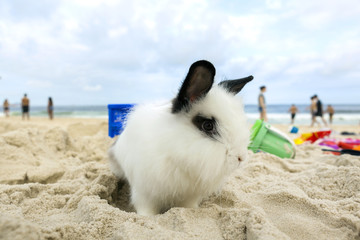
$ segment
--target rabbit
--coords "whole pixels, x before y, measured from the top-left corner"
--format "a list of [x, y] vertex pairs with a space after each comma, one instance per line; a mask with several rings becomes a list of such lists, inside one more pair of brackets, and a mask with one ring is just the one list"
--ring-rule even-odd
[[182, 85], [176, 97], [171, 101], [165, 104], [150, 104], [136, 105], [128, 116], [125, 129], [109, 149], [109, 163], [111, 171], [119, 178], [128, 181], [131, 191], [131, 202], [139, 215], [150, 216], [163, 213], [173, 207], [197, 208], [202, 199], [220, 190], [222, 185], [231, 172], [237, 168], [239, 164], [247, 159], [247, 147], [249, 143], [250, 132], [246, 120], [241, 99], [235, 98], [235, 94], [241, 91], [245, 84], [252, 80], [253, 76], [235, 80], [227, 80], [213, 86], [216, 70], [212, 63], [205, 60], [201, 60], [192, 64]]

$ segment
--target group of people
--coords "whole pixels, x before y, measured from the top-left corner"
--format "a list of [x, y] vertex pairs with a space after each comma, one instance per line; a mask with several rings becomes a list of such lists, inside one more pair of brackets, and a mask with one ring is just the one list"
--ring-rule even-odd
[[[30, 118], [30, 101], [26, 94], [26, 92], [21, 100], [22, 118], [23, 120], [27, 119], [28, 121]], [[53, 112], [54, 110], [53, 101], [51, 97], [49, 97], [48, 100], [47, 110], [49, 118], [52, 120], [53, 118]], [[3, 105], [4, 113], [6, 117], [9, 117], [10, 110], [10, 106], [11, 106], [7, 98], [4, 102]]]
[[[315, 95], [311, 97], [310, 113], [311, 111], [311, 126], [314, 126], [315, 123], [320, 124], [317, 120], [317, 117], [320, 117], [326, 127], [327, 123], [323, 115], [324, 113], [322, 104], [320, 100], [317, 95]], [[266, 86], [261, 86], [260, 88], [260, 92], [258, 98], [258, 104], [260, 115], [260, 119], [264, 121], [268, 121], [266, 107], [265, 98], [264, 94], [266, 91]], [[296, 113], [300, 112], [299, 111], [295, 104], [292, 104], [288, 111], [291, 113], [291, 124], [293, 124], [295, 119]], [[332, 124], [333, 118], [333, 116], [335, 112], [334, 108], [330, 105], [329, 104], [325, 112], [329, 113], [329, 120], [330, 124]]]

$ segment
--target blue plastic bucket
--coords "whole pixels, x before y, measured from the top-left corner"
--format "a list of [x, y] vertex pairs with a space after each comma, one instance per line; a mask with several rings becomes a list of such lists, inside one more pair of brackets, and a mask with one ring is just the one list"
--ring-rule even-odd
[[128, 114], [132, 109], [135, 105], [133, 104], [109, 104], [108, 107], [108, 114], [109, 118], [108, 125], [108, 135], [112, 138], [117, 135], [120, 135], [124, 129], [126, 124], [126, 119]]
[[294, 133], [294, 134], [298, 133], [298, 129], [299, 131], [298, 127], [294, 126], [292, 126], [290, 130], [290, 133]]

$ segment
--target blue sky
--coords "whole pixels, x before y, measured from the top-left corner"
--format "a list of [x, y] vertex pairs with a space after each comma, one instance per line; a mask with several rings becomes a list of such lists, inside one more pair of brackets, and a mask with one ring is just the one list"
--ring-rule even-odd
[[256, 78], [243, 91], [241, 95], [247, 105], [256, 103], [260, 85], [267, 85], [266, 100], [270, 104], [308, 103], [310, 96], [316, 93], [324, 103], [360, 103], [360, 2], [356, 0], [283, 0], [259, 0], [247, 1], [225, 0], [182, 0], [178, 1], [164, 0], [111, 0], [107, 1], [91, 0], [38, 0], [34, 1], [18, 0], [1, 0], [0, 8], [0, 102], [7, 98], [12, 103], [18, 103], [25, 92], [29, 95], [32, 105], [46, 105], [48, 96], [52, 96], [56, 105], [92, 105], [114, 103], [137, 103], [146, 101], [170, 99], [174, 97], [192, 62], [201, 59], [212, 61], [217, 70], [216, 81], [252, 75]]

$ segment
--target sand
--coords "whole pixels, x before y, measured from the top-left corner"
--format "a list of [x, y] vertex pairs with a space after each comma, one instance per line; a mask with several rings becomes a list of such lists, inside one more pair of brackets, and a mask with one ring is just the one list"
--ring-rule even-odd
[[[52, 121], [44, 118], [33, 118], [29, 121], [21, 121], [20, 118], [13, 117], [0, 119], [0, 239], [183, 239], [343, 239], [360, 239], [360, 157], [345, 155], [336, 156], [322, 153], [320, 145], [306, 144], [297, 147], [296, 159], [282, 159], [266, 153], [249, 153], [251, 158], [231, 175], [220, 193], [213, 195], [203, 201], [198, 209], [173, 208], [163, 214], [151, 217], [138, 216], [129, 204], [129, 189], [126, 183], [119, 183], [109, 170], [107, 163], [107, 150], [114, 140], [107, 137], [107, 119], [56, 119]], [[338, 132], [347, 131], [360, 133], [360, 126], [336, 126], [332, 128]], [[299, 125], [300, 133], [318, 129]], [[289, 125], [276, 125], [277, 128], [287, 132]]]

